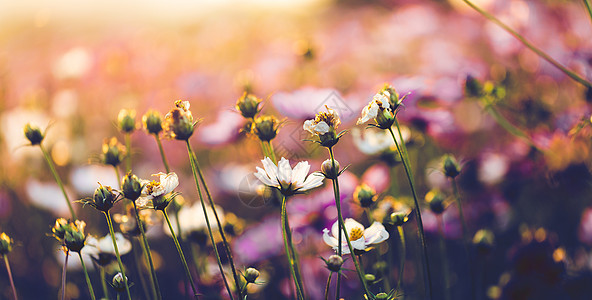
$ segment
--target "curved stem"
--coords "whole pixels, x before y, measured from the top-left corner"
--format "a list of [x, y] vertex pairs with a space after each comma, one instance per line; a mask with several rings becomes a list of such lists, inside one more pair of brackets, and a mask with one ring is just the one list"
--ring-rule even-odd
[[[417, 214], [418, 234], [420, 240], [423, 252], [423, 263], [425, 271], [426, 283], [426, 294], [428, 294], [429, 299], [433, 299], [432, 292], [432, 287], [430, 270], [426, 244], [421, 213], [413, 180], [413, 176], [409, 168], [409, 162], [407, 153], [406, 148], [403, 141], [400, 146], [391, 127], [387, 130], [389, 130], [400, 156], [411, 188], [414, 201], [414, 208]], [[397, 119], [395, 119], [395, 123], [399, 133], [400, 140], [404, 141], [401, 134], [399, 125]]]
[[151, 273], [152, 285], [151, 285], [153, 296], [157, 299], [162, 299], [158, 281], [155, 270], [150, 249], [145, 233], [144, 227], [142, 222], [139, 217], [139, 212], [136, 205], [135, 201], [131, 201], [133, 205], [137, 224], [141, 234], [142, 243], [142, 247], [144, 254], [146, 260], [148, 261]]
[[[194, 172], [196, 171], [203, 186], [210, 206], [214, 215], [220, 236], [221, 236], [229, 262], [235, 283], [236, 290], [240, 293], [240, 280], [235, 266], [233, 257], [231, 249], [225, 234], [223, 225], [221, 222], [216, 209], [202, 171], [200, 167], [195, 153], [191, 148], [189, 141], [187, 141], [188, 152], [189, 151], [193, 158], [193, 162]], [[206, 214], [205, 207], [202, 202], [202, 206], [204, 210], [204, 214]], [[196, 177], [196, 185], [200, 186], [199, 185]], [[239, 299], [241, 299], [243, 295], [239, 295]]]
[[190, 272], [184, 255], [177, 238], [171, 223], [169, 219], [168, 215], [165, 210], [162, 210], [162, 212], [169, 228], [179, 255], [182, 261], [186, 274], [186, 275], [190, 282], [195, 298], [198, 299], [198, 293], [193, 280]]
[[91, 282], [85, 265], [84, 261], [80, 252], [78, 252], [79, 257], [82, 265], [86, 280], [90, 295], [92, 300], [95, 300], [95, 297]]
[[592, 88], [592, 83], [589, 81], [581, 77], [572, 71], [568, 69], [528, 41], [521, 35], [510, 27], [476, 5], [469, 0], [463, 0], [466, 4], [482, 15], [489, 20], [499, 26], [517, 39], [525, 46], [534, 52], [539, 56], [560, 70], [568, 76], [577, 82], [589, 88]]
[[64, 197], [66, 201], [73, 220], [76, 220], [77, 218], [71, 203], [68, 196], [66, 192], [63, 184], [55, 168], [53, 161], [48, 153], [41, 143], [40, 145], [39, 143], [40, 150], [41, 149], [45, 159], [49, 166], [52, 174], [53, 175], [56, 182], [60, 188]]
[[333, 272], [330, 272], [325, 289], [325, 298], [323, 299], [328, 300], [329, 298], [329, 291], [331, 279]]
[[167, 161], [161, 141], [158, 135], [159, 134], [154, 134], [155, 139], [157, 143], [161, 157], [163, 163], [166, 171], [168, 173], [170, 173], [170, 169]]
[[404, 269], [406, 258], [406, 244], [404, 232], [402, 225], [397, 227], [400, 239], [400, 244], [401, 248], [400, 253], [401, 258], [400, 265], [399, 276], [398, 280], [397, 287], [398, 292], [401, 288], [404, 273]]
[[282, 200], [281, 209], [281, 224], [282, 232], [286, 254], [289, 261], [289, 267], [296, 289], [297, 299], [304, 299], [303, 287], [301, 285], [301, 281], [295, 269], [296, 265], [294, 257], [294, 253], [290, 250], [293, 249], [291, 235], [287, 215], [286, 203], [287, 201], [285, 195]]
[[4, 260], [8, 275], [14, 298], [14, 300], [17, 300], [18, 298], [11, 270], [7, 256], [8, 255], [3, 255]]
[[106, 275], [105, 276], [105, 271], [104, 267], [101, 266], [100, 269], [100, 274], [101, 284], [105, 299], [109, 299], [109, 294], [106, 281], [105, 279]]
[[126, 148], [127, 152], [126, 159], [126, 173], [131, 171], [132, 168], [131, 167], [132, 164], [131, 159], [131, 138], [130, 133], [126, 133], [125, 136]]
[[110, 214], [109, 211], [105, 212], [104, 211], [105, 217], [106, 217], [109, 229], [116, 256], [120, 270], [123, 276], [126, 292], [128, 299], [131, 300], [131, 294], [129, 290], [128, 280], [123, 265], [115, 238], [112, 222]]
[[67, 266], [69, 255], [69, 249], [66, 248], [65, 255], [65, 259], [63, 268], [62, 273], [62, 280], [61, 287], [62, 291], [61, 300], [63, 300], [65, 299], [66, 287], [66, 282]]
[[[217, 261], [223, 281], [230, 298], [233, 299], [230, 287], [227, 281], [217, 247], [214, 238], [211, 227], [211, 225], [206, 208], [205, 201], [204, 201], [198, 177], [198, 170], [200, 175], [201, 172], [197, 165], [197, 161], [190, 144], [187, 139], [186, 144], [187, 148], [191, 167], [198, 194], [203, 211], [209, 235]], [[223, 234], [223, 228], [220, 222], [211, 197], [209, 197], [210, 204], [216, 218], [219, 230], [222, 235], [224, 242], [226, 237]], [[239, 284], [238, 277], [235, 277], [236, 290], [240, 292], [239, 288]], [[206, 185], [204, 183], [204, 187], [208, 195], [209, 196], [209, 192]], [[227, 253], [229, 258], [231, 257], [231, 253], [227, 247]], [[233, 261], [230, 258], [229, 261]], [[242, 297], [239, 295], [239, 299]], [[233, 268], [234, 271], [234, 265]]]

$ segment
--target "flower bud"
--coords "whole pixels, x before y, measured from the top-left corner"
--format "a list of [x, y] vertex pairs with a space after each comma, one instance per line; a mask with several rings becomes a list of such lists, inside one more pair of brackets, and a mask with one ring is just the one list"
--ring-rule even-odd
[[405, 212], [401, 211], [397, 211], [399, 212], [393, 212], [390, 216], [392, 223], [396, 226], [401, 226], [408, 221], [409, 217], [409, 214]]
[[454, 178], [460, 174], [460, 167], [458, 163], [455, 158], [451, 155], [445, 155], [443, 158], [442, 162], [442, 166], [445, 176], [450, 178]]
[[251, 267], [249, 269], [248, 267], [245, 271], [244, 277], [248, 284], [249, 283], [254, 283], [259, 276], [260, 276], [260, 272], [256, 269]]
[[333, 272], [339, 272], [344, 261], [343, 260], [341, 256], [337, 255], [331, 255], [325, 262], [328, 269]]
[[490, 253], [493, 248], [495, 238], [493, 233], [489, 230], [485, 229], [480, 229], [482, 230], [477, 231], [474, 236], [472, 241], [476, 248], [478, 252], [484, 255], [486, 255]]
[[4, 233], [0, 234], [0, 255], [4, 256], [5, 255], [12, 251], [12, 246], [14, 243], [14, 242], [7, 234], [3, 232]]
[[248, 119], [254, 117], [259, 111], [258, 105], [263, 101], [255, 96], [255, 95], [245, 92], [238, 100], [236, 104], [236, 109], [240, 112], [242, 116]]
[[371, 206], [375, 202], [377, 195], [376, 196], [376, 191], [371, 187], [364, 183], [356, 187], [356, 188], [354, 192], [354, 198], [363, 208], [367, 208]]
[[385, 300], [389, 298], [388, 294], [387, 294], [383, 292], [376, 294], [375, 299], [378, 300]]
[[120, 130], [124, 133], [130, 133], [134, 131], [136, 126], [135, 121], [135, 117], [136, 113], [135, 110], [133, 110], [121, 109], [118, 115], [118, 125]]
[[426, 194], [425, 199], [433, 213], [437, 214], [441, 214], [446, 209], [444, 201], [445, 199], [444, 195], [438, 190], [434, 189], [432, 190]]
[[54, 227], [52, 227], [52, 232], [54, 236], [55, 237], [59, 240], [62, 241], [64, 238], [65, 233], [68, 228], [68, 222], [66, 219], [62, 218], [57, 218]]
[[87, 225], [82, 221], [78, 221], [78, 220], [74, 223], [70, 223], [64, 235], [64, 244], [70, 251], [75, 252], [80, 252], [84, 246], [86, 238], [84, 232], [84, 227]]
[[161, 196], [157, 196], [152, 199], [153, 206], [155, 210], [160, 210], [164, 211], [165, 208], [171, 203], [172, 197], [166, 197], [166, 195], [159, 195]]
[[371, 274], [365, 274], [365, 278], [366, 282], [371, 283], [373, 283], [376, 279], [375, 275]]
[[134, 201], [140, 197], [142, 190], [143, 186], [138, 177], [130, 172], [124, 176], [122, 183], [122, 190], [125, 198]]
[[25, 125], [24, 130], [25, 137], [30, 141], [31, 145], [39, 145], [42, 141], [44, 139], [44, 135], [38, 127], [29, 123]]
[[253, 123], [251, 128], [251, 132], [257, 136], [261, 141], [270, 141], [276, 137], [279, 126], [279, 120], [273, 116], [262, 116], [256, 118]]
[[389, 109], [379, 109], [379, 110], [375, 119], [376, 122], [378, 127], [382, 129], [387, 129], [391, 128], [394, 123], [395, 119], [393, 112]]
[[124, 146], [118, 142], [117, 138], [114, 137], [110, 139], [106, 139], [103, 141], [102, 150], [103, 155], [102, 158], [102, 162], [105, 164], [110, 165], [115, 167], [119, 165], [123, 160], [125, 156], [126, 150]]
[[148, 133], [157, 135], [163, 130], [162, 123], [162, 119], [161, 115], [157, 111], [151, 110], [149, 110], [142, 118], [142, 120], [143, 126]]
[[321, 171], [324, 176], [329, 179], [335, 179], [339, 176], [339, 172], [340, 166], [338, 161], [337, 160], [327, 159], [322, 163], [321, 167]]
[[119, 272], [113, 277], [112, 281], [112, 285], [114, 289], [118, 292], [124, 292], [126, 289], [126, 285], [127, 277], [126, 275], [125, 280], [121, 272]]
[[483, 93], [483, 87], [480, 81], [469, 74], [466, 78], [465, 85], [465, 95], [469, 97], [480, 97]]
[[190, 110], [189, 111], [190, 105], [188, 101], [177, 100], [175, 103], [175, 107], [165, 116], [165, 120], [163, 128], [168, 136], [175, 139], [180, 140], [188, 140], [192, 135], [194, 131], [194, 120]]
[[394, 87], [388, 84], [385, 84], [381, 90], [380, 92], [384, 94], [386, 92], [388, 93], [389, 97], [388, 96], [389, 100], [390, 107], [393, 112], [396, 112], [402, 103], [402, 99], [399, 98], [399, 94]]
[[111, 187], [99, 185], [101, 186], [95, 190], [93, 197], [93, 205], [97, 210], [105, 212], [109, 211], [112, 208], [115, 201], [115, 196], [112, 191]]

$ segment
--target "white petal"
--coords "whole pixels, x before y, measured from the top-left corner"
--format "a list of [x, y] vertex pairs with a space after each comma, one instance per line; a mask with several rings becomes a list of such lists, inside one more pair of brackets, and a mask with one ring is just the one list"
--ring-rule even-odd
[[160, 178], [160, 184], [163, 188], [163, 193], [161, 194], [167, 194], [173, 191], [179, 184], [178, 177], [176, 173], [172, 172], [167, 174], [161, 173]]
[[[124, 238], [123, 234], [119, 233], [115, 233], [115, 238], [120, 255], [126, 254], [130, 252], [132, 247], [130, 241]], [[116, 255], [112, 239], [110, 234], [109, 234], [99, 240], [98, 244], [100, 252], [104, 253], [108, 253]]]
[[272, 161], [269, 157], [265, 157], [262, 161], [265, 171], [269, 177], [269, 178], [274, 179], [274, 180], [278, 178], [278, 169], [277, 167]]
[[323, 231], [323, 239], [326, 244], [334, 248], [338, 247], [338, 241], [336, 238], [329, 235], [329, 230], [325, 228]]
[[255, 173], [254, 172], [254, 176], [265, 185], [273, 187], [277, 187], [278, 185], [277, 179], [275, 178], [272, 179], [268, 177], [267, 173], [262, 169], [258, 167], [255, 168], [259, 171]]
[[[333, 236], [333, 237], [337, 238], [340, 231], [339, 226], [339, 220], [338, 220], [332, 225], [331, 232]], [[344, 239], [342, 234], [342, 236], [342, 242]]]
[[278, 164], [278, 177], [281, 183], [291, 183], [292, 175], [292, 169], [290, 165], [288, 160], [283, 157], [282, 157], [279, 163]]
[[362, 109], [361, 116], [358, 120], [356, 124], [358, 125], [361, 124], [365, 123], [371, 119], [370, 115], [369, 117], [370, 104], [366, 106]]
[[326, 122], [322, 121], [318, 123], [314, 126], [314, 129], [315, 133], [322, 135], [328, 132], [329, 132], [330, 127], [329, 126]]
[[364, 226], [355, 220], [351, 218], [346, 218], [344, 221], [346, 230], [348, 233], [349, 234], [353, 228], [360, 228], [363, 232], [364, 230]]
[[322, 185], [325, 177], [323, 175], [316, 173], [311, 173], [307, 178], [299, 189], [299, 191], [306, 191], [317, 187]]
[[314, 120], [306, 120], [303, 125], [303, 129], [311, 133], [311, 134], [315, 134], [314, 129]]
[[303, 184], [310, 169], [310, 164], [306, 161], [301, 161], [293, 168], [291, 182], [297, 187], [301, 187]]
[[140, 208], [152, 208], [152, 204], [151, 197], [141, 197], [136, 200], [136, 205]]
[[366, 243], [364, 237], [362, 237], [354, 241], [350, 241], [352, 245], [353, 248], [359, 250], [365, 250], [366, 248]]
[[389, 238], [389, 234], [388, 232], [382, 224], [378, 222], [374, 222], [373, 224], [364, 231], [365, 241], [366, 239], [366, 244], [374, 244], [379, 243]]

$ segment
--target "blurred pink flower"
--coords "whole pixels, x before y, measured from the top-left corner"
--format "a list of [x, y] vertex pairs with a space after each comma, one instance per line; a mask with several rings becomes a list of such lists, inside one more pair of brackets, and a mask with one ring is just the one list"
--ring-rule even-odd
[[218, 113], [216, 121], [205, 125], [201, 125], [197, 133], [198, 140], [203, 143], [210, 146], [220, 146], [234, 141], [239, 135], [239, 131], [243, 126], [244, 120], [240, 114], [229, 110], [223, 110]]

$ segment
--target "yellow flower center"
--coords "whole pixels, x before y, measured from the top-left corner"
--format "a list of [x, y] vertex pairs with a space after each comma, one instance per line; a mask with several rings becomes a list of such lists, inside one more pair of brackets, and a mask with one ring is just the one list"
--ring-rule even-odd
[[337, 128], [340, 123], [341, 122], [337, 119], [336, 119], [334, 115], [328, 112], [321, 112], [316, 115], [314, 122], [317, 124], [321, 122], [325, 122], [329, 127], [333, 128]]
[[153, 180], [146, 186], [148, 193], [148, 194], [152, 194], [155, 190], [157, 188], [160, 186], [160, 182], [157, 182]]
[[355, 241], [363, 237], [364, 237], [364, 233], [362, 229], [358, 227], [355, 227], [350, 230], [350, 241]]

